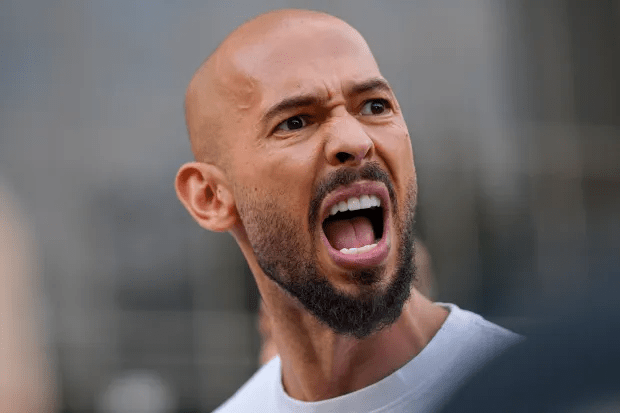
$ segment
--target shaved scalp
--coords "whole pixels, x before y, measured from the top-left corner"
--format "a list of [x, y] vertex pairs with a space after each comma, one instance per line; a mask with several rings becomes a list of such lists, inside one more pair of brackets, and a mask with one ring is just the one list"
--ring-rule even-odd
[[242, 131], [232, 129], [235, 123], [235, 117], [243, 116], [243, 112], [252, 108], [257, 102], [257, 83], [238, 63], [234, 57], [242, 51], [253, 52], [252, 47], [265, 41], [269, 33], [295, 25], [318, 20], [332, 20], [355, 30], [345, 22], [333, 16], [319, 12], [306, 10], [286, 9], [269, 12], [258, 16], [235, 29], [200, 66], [193, 76], [188, 86], [185, 97], [185, 112], [186, 124], [193, 154], [196, 161], [203, 162], [215, 165], [226, 171], [230, 163], [230, 149], [231, 140]]

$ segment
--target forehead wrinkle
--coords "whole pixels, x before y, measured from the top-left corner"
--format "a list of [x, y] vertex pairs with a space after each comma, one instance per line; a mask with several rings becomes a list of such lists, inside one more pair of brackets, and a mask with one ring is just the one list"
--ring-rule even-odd
[[[346, 49], [361, 47], [367, 51], [374, 63], [374, 58], [362, 36], [353, 28], [345, 22], [335, 17], [319, 12], [304, 10], [278, 10], [257, 17], [243, 24], [232, 32], [200, 67], [190, 82], [186, 95], [186, 121], [192, 149], [196, 158], [211, 153], [222, 154], [221, 147], [228, 139], [243, 132], [239, 130], [231, 131], [232, 127], [240, 124], [247, 112], [255, 108], [259, 110], [264, 97], [270, 92], [270, 88], [259, 75], [263, 72], [268, 75], [274, 70], [260, 66], [268, 63], [270, 53], [283, 53], [280, 57], [284, 57], [287, 50], [275, 46], [288, 36], [301, 36], [311, 41], [313, 32], [318, 35], [331, 29], [341, 32], [351, 43], [343, 45]], [[332, 48], [324, 51], [335, 56], [341, 51]], [[327, 86], [327, 93], [331, 95], [331, 90]]]
[[283, 99], [267, 108], [261, 118], [261, 123], [267, 124], [274, 118], [278, 116], [280, 113], [290, 111], [295, 109], [313, 106], [317, 106], [323, 104], [326, 100], [318, 95], [311, 93], [304, 93], [296, 95], [290, 96]]
[[350, 82], [347, 84], [345, 86], [346, 93], [352, 95], [357, 95], [362, 94], [367, 92], [378, 91], [382, 91], [393, 95], [393, 92], [388, 82], [384, 78], [380, 77], [374, 77], [369, 79], [358, 82]]
[[[323, 88], [316, 92], [301, 93], [284, 98], [267, 108], [264, 114], [261, 118], [261, 123], [268, 123], [280, 113], [299, 108], [314, 106], [325, 105], [338, 97], [339, 93], [325, 81], [323, 81]], [[345, 96], [353, 96], [374, 91], [382, 91], [391, 95], [393, 94], [391, 89], [387, 81], [380, 77], [376, 77], [358, 82], [352, 81], [343, 86]], [[322, 92], [325, 91], [326, 97]]]

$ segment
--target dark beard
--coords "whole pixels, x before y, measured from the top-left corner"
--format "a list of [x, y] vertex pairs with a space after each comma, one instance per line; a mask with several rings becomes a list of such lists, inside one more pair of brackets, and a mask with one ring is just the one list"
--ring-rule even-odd
[[[401, 314], [404, 304], [410, 296], [412, 283], [415, 277], [414, 257], [414, 230], [415, 188], [412, 184], [405, 204], [407, 208], [405, 221], [394, 229], [400, 230], [399, 241], [400, 245], [394, 278], [384, 291], [378, 291], [378, 282], [386, 270], [384, 266], [357, 271], [351, 271], [350, 278], [357, 281], [360, 292], [354, 296], [342, 293], [335, 289], [320, 272], [314, 260], [315, 249], [302, 243], [299, 233], [299, 227], [294, 220], [272, 202], [240, 208], [240, 212], [259, 265], [266, 275], [299, 301], [306, 309], [335, 332], [360, 339], [368, 336], [395, 322]], [[397, 211], [393, 187], [386, 173], [376, 163], [370, 163], [358, 171], [345, 169], [337, 171], [316, 187], [309, 211], [310, 234], [315, 234], [319, 207], [324, 196], [335, 188], [363, 179], [380, 181], [386, 184], [392, 203], [392, 211]]]

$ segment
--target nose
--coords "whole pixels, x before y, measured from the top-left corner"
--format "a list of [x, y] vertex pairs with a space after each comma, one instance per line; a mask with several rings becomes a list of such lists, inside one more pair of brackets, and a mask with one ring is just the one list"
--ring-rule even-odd
[[348, 114], [343, 116], [333, 119], [326, 131], [326, 135], [325, 153], [328, 163], [335, 166], [343, 165], [352, 166], [358, 166], [367, 157], [371, 155], [374, 145], [372, 140], [368, 135], [358, 120], [353, 116]]

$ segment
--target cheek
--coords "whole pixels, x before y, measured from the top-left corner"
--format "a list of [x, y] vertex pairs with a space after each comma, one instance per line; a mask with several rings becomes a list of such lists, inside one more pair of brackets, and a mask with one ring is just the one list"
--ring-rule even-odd
[[263, 205], [271, 205], [276, 210], [284, 212], [295, 222], [297, 227], [301, 226], [306, 230], [308, 226], [308, 209], [310, 201], [314, 172], [316, 168], [310, 156], [303, 150], [292, 150], [288, 148], [284, 150], [280, 149], [276, 156], [263, 155], [262, 151], [253, 150], [254, 156], [248, 155], [246, 162], [239, 163], [235, 172], [235, 179], [238, 184], [240, 196], [245, 199], [252, 199], [257, 203]]
[[408, 180], [415, 177], [415, 170], [413, 160], [413, 152], [410, 137], [404, 121], [391, 124], [377, 134], [376, 135], [375, 145], [380, 156], [386, 159], [395, 178], [399, 180], [403, 179]]
[[311, 192], [318, 168], [316, 160], [316, 148], [312, 147], [309, 142], [303, 142], [287, 147], [273, 150], [274, 155], [264, 157], [265, 161], [263, 173], [270, 185], [274, 194], [280, 198], [284, 199], [289, 208], [291, 208], [293, 213], [306, 215], [311, 197]]
[[[401, 195], [401, 199], [409, 198], [417, 193], [417, 180], [415, 168], [413, 160], [413, 152], [410, 137], [406, 126], [403, 121], [402, 123], [396, 123], [376, 134], [375, 145], [379, 157], [385, 161], [393, 180], [396, 189]], [[406, 203], [401, 202], [398, 209], [405, 208], [403, 211], [407, 208]]]
[[394, 145], [398, 146], [398, 151], [401, 156], [408, 161], [412, 161], [413, 157], [413, 154], [410, 136], [406, 125], [403, 120], [393, 124], [392, 127], [395, 137], [394, 141]]

